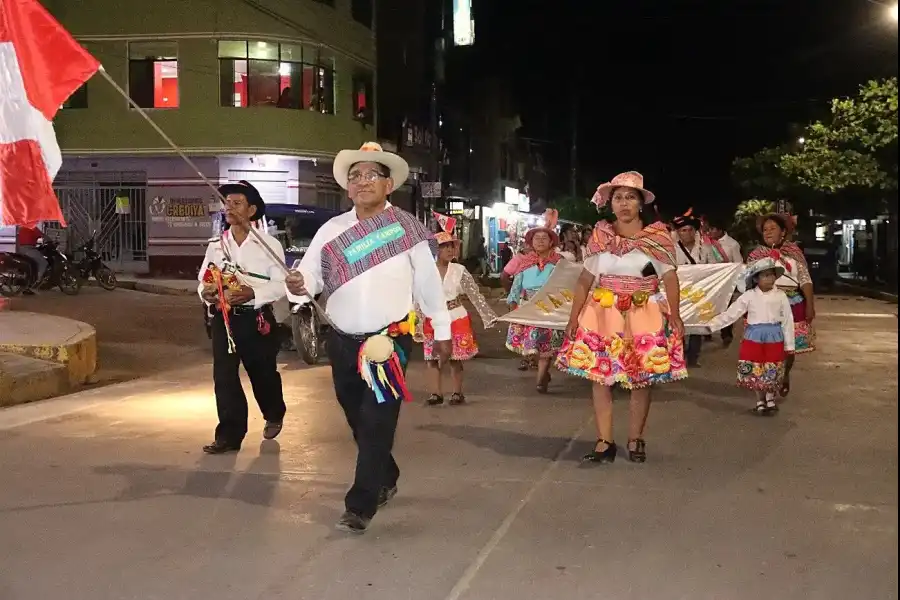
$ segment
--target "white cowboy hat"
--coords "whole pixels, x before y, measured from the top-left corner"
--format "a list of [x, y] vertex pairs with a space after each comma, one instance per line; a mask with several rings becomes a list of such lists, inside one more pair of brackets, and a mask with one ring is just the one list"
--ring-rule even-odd
[[748, 266], [745, 277], [746, 287], [749, 290], [753, 285], [753, 279], [759, 274], [768, 270], [775, 270], [777, 279], [781, 277], [785, 274], [785, 268], [777, 263], [772, 257], [766, 257], [756, 261]]
[[644, 204], [649, 204], [655, 201], [655, 195], [644, 187], [644, 178], [639, 172], [633, 171], [630, 171], [620, 174], [613, 178], [610, 182], [602, 184], [598, 187], [591, 201], [599, 207], [604, 207], [610, 200], [613, 190], [620, 187], [626, 187], [635, 189], [642, 193]]
[[353, 164], [364, 162], [373, 162], [386, 166], [390, 171], [390, 176], [394, 184], [394, 189], [398, 188], [405, 183], [409, 175], [409, 165], [404, 159], [397, 155], [389, 152], [385, 152], [379, 143], [367, 142], [358, 150], [343, 150], [338, 153], [333, 164], [333, 175], [337, 183], [344, 189], [348, 189], [348, 173]]

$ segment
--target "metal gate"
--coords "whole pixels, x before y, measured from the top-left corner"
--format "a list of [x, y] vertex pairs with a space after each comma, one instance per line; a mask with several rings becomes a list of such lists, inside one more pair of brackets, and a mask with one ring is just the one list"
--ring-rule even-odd
[[[45, 231], [52, 234], [68, 252], [72, 253], [96, 231], [96, 249], [107, 264], [116, 271], [130, 273], [148, 272], [146, 204], [146, 186], [121, 187], [117, 186], [64, 184], [55, 187], [68, 227], [62, 228], [57, 224], [47, 224]], [[117, 198], [126, 198], [127, 202], [117, 202]]]

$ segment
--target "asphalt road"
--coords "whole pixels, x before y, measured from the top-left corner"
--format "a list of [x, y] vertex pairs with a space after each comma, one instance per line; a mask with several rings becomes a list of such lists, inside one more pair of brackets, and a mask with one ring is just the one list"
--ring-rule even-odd
[[[402, 474], [400, 495], [377, 516], [367, 536], [349, 538], [332, 530], [353, 465], [354, 447], [334, 401], [327, 367], [305, 368], [286, 355], [283, 370], [290, 414], [278, 443], [259, 443], [262, 422], [252, 408], [251, 436], [238, 456], [206, 457], [198, 449], [211, 439], [214, 411], [208, 365], [200, 363], [137, 381], [0, 412], [0, 600], [194, 600], [198, 599], [381, 600], [713, 600], [897, 599], [897, 308], [870, 300], [832, 299], [819, 301], [819, 352], [799, 358], [792, 396], [775, 419], [759, 419], [747, 413], [753, 401], [732, 385], [736, 350], [709, 348], [688, 381], [659, 389], [647, 432], [649, 462], [639, 466], [620, 461], [607, 468], [583, 468], [577, 461], [594, 440], [585, 384], [557, 376], [551, 396], [534, 396], [531, 375], [518, 373], [509, 358], [476, 359], [468, 368], [469, 407], [428, 409], [417, 403], [405, 407], [396, 441]], [[169, 344], [175, 339], [204, 339], [170, 316], [145, 315], [135, 320], [157, 319], [124, 344]], [[416, 363], [410, 376], [412, 390], [424, 398], [423, 368]], [[619, 438], [623, 438], [628, 404], [616, 407]], [[157, 297], [157, 307], [183, 300]], [[499, 334], [483, 341], [497, 348]]]

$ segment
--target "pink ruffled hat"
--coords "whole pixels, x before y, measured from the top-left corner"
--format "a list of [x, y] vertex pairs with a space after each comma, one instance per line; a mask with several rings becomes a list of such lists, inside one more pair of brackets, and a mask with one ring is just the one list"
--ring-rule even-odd
[[623, 187], [633, 188], [641, 192], [643, 196], [645, 204], [649, 204], [655, 201], [655, 194], [644, 188], [644, 178], [639, 172], [633, 171], [630, 171], [620, 174], [613, 178], [610, 182], [601, 184], [597, 189], [592, 199], [593, 203], [600, 207], [606, 206], [610, 200], [613, 192], [616, 188]]

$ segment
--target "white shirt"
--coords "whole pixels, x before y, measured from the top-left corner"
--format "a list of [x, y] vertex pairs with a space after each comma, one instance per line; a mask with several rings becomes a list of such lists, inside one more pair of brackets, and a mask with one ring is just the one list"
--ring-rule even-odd
[[674, 269], [674, 267], [656, 260], [640, 250], [635, 249], [622, 256], [618, 256], [608, 252], [598, 253], [587, 258], [584, 262], [584, 267], [597, 278], [601, 275], [618, 275], [636, 277], [642, 277], [644, 270], [648, 263], [653, 266], [657, 276], [661, 279], [663, 275]]
[[729, 262], [734, 263], [743, 263], [743, 258], [739, 242], [726, 233], [717, 240], [725, 252]]
[[708, 248], [702, 244], [698, 235], [692, 248], [687, 248], [695, 263], [691, 263], [686, 254], [682, 251], [681, 246], [677, 237], [675, 239], [676, 258], [678, 266], [697, 264], [710, 264]]
[[275, 264], [273, 260], [260, 244], [253, 234], [249, 234], [242, 244], [237, 244], [229, 230], [223, 233], [222, 237], [210, 241], [198, 277], [199, 282], [198, 291], [202, 300], [203, 277], [210, 262], [222, 269], [226, 268], [226, 255], [222, 248], [223, 242], [231, 258], [231, 263], [240, 269], [235, 275], [242, 285], [252, 287], [254, 291], [253, 306], [258, 309], [268, 304], [272, 304], [285, 296], [284, 282], [285, 278], [283, 266], [285, 259], [284, 251], [279, 241], [267, 233], [257, 230], [266, 243], [280, 259], [280, 265]]
[[[361, 335], [380, 331], [392, 323], [402, 320], [418, 304], [425, 315], [431, 319], [436, 341], [451, 340], [451, 318], [446, 306], [442, 281], [428, 242], [423, 241], [404, 253], [393, 257], [355, 277], [335, 290], [327, 300], [326, 313], [339, 329], [348, 334]], [[299, 266], [307, 292], [314, 297], [324, 289], [322, 270], [322, 250], [325, 245], [359, 222], [354, 209], [329, 220], [315, 234]], [[309, 300], [287, 293], [290, 302], [302, 303]]]
[[742, 315], [747, 314], [747, 324], [780, 324], [782, 329], [785, 341], [785, 349], [790, 352], [795, 350], [794, 322], [791, 308], [788, 298], [782, 290], [775, 288], [767, 292], [763, 292], [756, 287], [744, 293], [725, 311], [707, 323], [711, 331], [716, 331], [736, 322]]
[[[467, 296], [480, 315], [486, 326], [496, 320], [497, 316], [488, 304], [480, 292], [477, 284], [472, 276], [462, 264], [450, 262], [443, 280], [443, 289], [445, 301], [449, 302]], [[468, 316], [468, 312], [465, 307], [461, 305], [450, 310], [451, 320], [456, 320]]]

